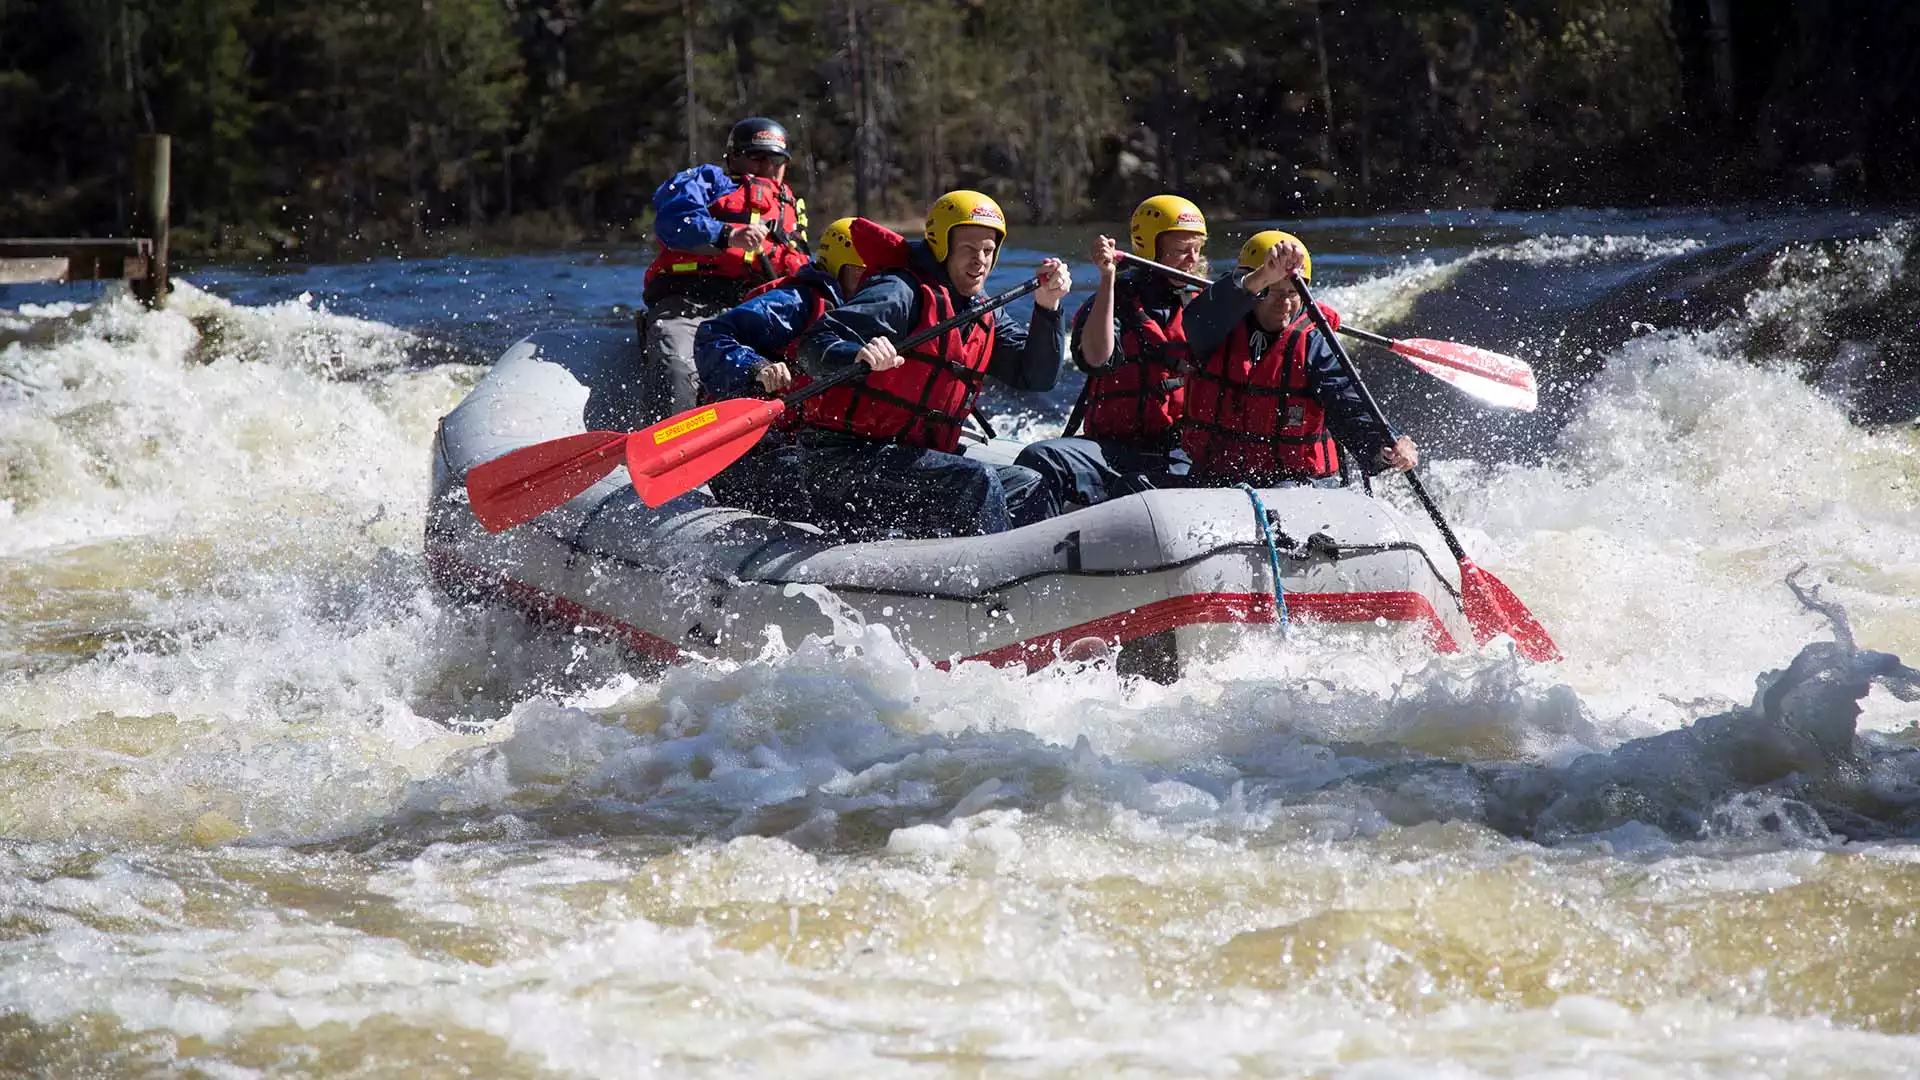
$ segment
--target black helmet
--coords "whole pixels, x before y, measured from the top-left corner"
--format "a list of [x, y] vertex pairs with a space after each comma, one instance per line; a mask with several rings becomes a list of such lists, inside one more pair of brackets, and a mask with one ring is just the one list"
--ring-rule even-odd
[[791, 157], [786, 130], [781, 124], [770, 118], [756, 116], [741, 120], [732, 127], [728, 137], [727, 150], [728, 155], [739, 153], [772, 153], [787, 159]]

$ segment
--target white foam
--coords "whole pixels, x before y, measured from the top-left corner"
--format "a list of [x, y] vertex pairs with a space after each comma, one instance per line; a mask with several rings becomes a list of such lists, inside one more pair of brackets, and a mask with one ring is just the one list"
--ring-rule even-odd
[[[171, 313], [147, 314], [120, 300], [0, 314], [0, 453], [8, 667], [0, 697], [0, 918], [27, 931], [0, 962], [0, 1008], [103, 1054], [171, 1038], [209, 1075], [392, 1055], [398, 1069], [441, 1051], [497, 1074], [541, 1067], [583, 1075], [902, 1072], [1212, 1075], [1288, 1070], [1346, 1076], [1744, 1074], [1903, 1075], [1920, 1065], [1912, 1040], [1852, 1029], [1910, 1025], [1897, 989], [1827, 979], [1909, 946], [1881, 893], [1898, 898], [1899, 848], [1860, 861], [1797, 824], [1795, 799], [1687, 783], [1731, 761], [1697, 745], [1646, 763], [1620, 744], [1750, 700], [1755, 677], [1826, 631], [1779, 583], [1802, 560], [1853, 613], [1861, 644], [1918, 657], [1920, 435], [1856, 430], [1783, 362], [1752, 366], [1741, 329], [1645, 335], [1614, 353], [1547, 463], [1530, 467], [1438, 463], [1429, 476], [1466, 542], [1549, 625], [1570, 659], [1542, 669], [1498, 649], [1433, 659], [1409, 639], [1358, 649], [1337, 629], [1300, 628], [1284, 649], [1258, 633], [1170, 687], [1120, 677], [1106, 659], [1026, 674], [967, 663], [944, 671], [816, 589], [833, 634], [791, 642], [774, 633], [755, 662], [688, 666], [647, 681], [594, 635], [554, 638], [507, 618], [446, 607], [417, 569], [431, 423], [475, 377], [469, 368], [407, 369], [405, 334], [298, 302], [252, 310], [189, 291]], [[1649, 812], [1705, 815], [1709, 841], [1574, 808], [1553, 821], [1564, 850], [1509, 839], [1489, 826], [1569, 795], [1603, 797], [1649, 777], [1673, 780]], [[1654, 258], [1667, 249], [1575, 237], [1479, 256], [1531, 261]], [[1453, 266], [1412, 267], [1335, 297], [1368, 312], [1443, 280]], [[1829, 281], [1870, 287], [1903, 274], [1885, 243], [1840, 256]], [[1920, 789], [1906, 759], [1882, 755], [1861, 783], [1896, 806]], [[1783, 271], [1741, 318], [1767, 318], [1822, 288]], [[1914, 707], [1874, 694], [1869, 726], [1902, 728]], [[117, 642], [59, 639], [39, 619], [83, 633], [111, 621]], [[1807, 931], [1757, 943], [1745, 933], [1771, 918]], [[293, 851], [272, 845], [344, 838], [347, 851]]]

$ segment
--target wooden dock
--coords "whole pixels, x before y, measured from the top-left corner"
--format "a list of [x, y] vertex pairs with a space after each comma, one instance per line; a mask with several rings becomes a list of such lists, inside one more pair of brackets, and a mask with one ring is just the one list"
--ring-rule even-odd
[[136, 147], [135, 204], [144, 236], [134, 238], [0, 238], [0, 284], [102, 280], [124, 280], [130, 282], [136, 295], [149, 307], [163, 307], [169, 290], [168, 263], [168, 235], [170, 227], [170, 136], [143, 136]]

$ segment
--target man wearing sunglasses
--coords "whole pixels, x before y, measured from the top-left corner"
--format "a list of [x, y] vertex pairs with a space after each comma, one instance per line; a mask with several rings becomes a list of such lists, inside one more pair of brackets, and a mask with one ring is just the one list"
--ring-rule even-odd
[[684, 170], [654, 192], [655, 230], [661, 250], [646, 274], [644, 296], [648, 309], [642, 317], [643, 381], [646, 402], [661, 417], [694, 407], [699, 397], [699, 381], [694, 359], [696, 330], [705, 319], [739, 305], [757, 285], [800, 271], [812, 261], [806, 239], [806, 208], [784, 182], [790, 153], [784, 126], [766, 117], [748, 117], [734, 125], [729, 135], [724, 166], [708, 164]]

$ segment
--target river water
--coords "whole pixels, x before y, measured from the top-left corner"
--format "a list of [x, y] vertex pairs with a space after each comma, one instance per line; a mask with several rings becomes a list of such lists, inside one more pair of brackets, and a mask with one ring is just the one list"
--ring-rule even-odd
[[[1529, 418], [1486, 415], [1378, 357], [1364, 360], [1388, 405], [1435, 453], [1428, 476], [1470, 549], [1552, 629], [1568, 659], [1527, 666], [1502, 644], [1444, 659], [1310, 632], [1215, 659], [1170, 687], [1119, 678], [1104, 661], [1029, 674], [917, 663], [884, 626], [843, 623], [832, 639], [772, 639], [757, 662], [648, 675], [594, 637], [533, 631], [511, 615], [454, 606], [427, 585], [419, 560], [432, 427], [511, 339], [542, 326], [626, 322], [644, 265], [630, 254], [584, 252], [197, 272], [159, 315], [112, 295], [51, 288], [0, 290], [0, 1075], [39, 1076], [1890, 1077], [1920, 1074], [1920, 708], [1845, 649], [1776, 685], [1792, 692], [1753, 713], [1756, 681], [1835, 632], [1784, 585], [1789, 572], [1846, 608], [1858, 647], [1920, 660], [1920, 438], [1898, 349], [1915, 338], [1916, 228], [1890, 215], [1720, 213], [1445, 214], [1303, 223], [1326, 294], [1355, 324], [1521, 352], [1542, 372], [1544, 408]], [[1074, 390], [996, 403], [1010, 427], [1046, 434]], [[1081, 252], [1084, 233], [1027, 233], [1001, 270], [1009, 279], [1046, 250]]]

